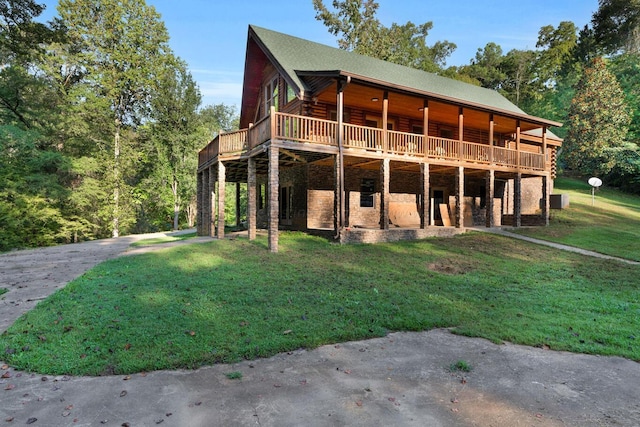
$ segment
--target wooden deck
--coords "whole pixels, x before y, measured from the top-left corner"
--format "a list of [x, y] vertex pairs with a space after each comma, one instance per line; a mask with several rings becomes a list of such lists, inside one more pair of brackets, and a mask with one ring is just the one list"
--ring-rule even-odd
[[[418, 161], [458, 163], [462, 166], [478, 166], [507, 168], [516, 171], [544, 171], [549, 161], [544, 154], [522, 151], [490, 145], [423, 135], [348, 124], [343, 124], [341, 131], [344, 148], [349, 149], [352, 155], [372, 153], [383, 155], [406, 156]], [[339, 130], [337, 122], [290, 114], [277, 112], [268, 116], [248, 129], [220, 134], [199, 152], [199, 168], [207, 166], [219, 156], [242, 155], [268, 141], [274, 140], [334, 147], [338, 148]]]

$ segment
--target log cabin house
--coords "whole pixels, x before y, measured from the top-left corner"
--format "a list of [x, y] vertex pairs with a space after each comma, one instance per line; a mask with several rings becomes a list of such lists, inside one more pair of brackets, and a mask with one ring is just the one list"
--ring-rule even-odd
[[526, 114], [498, 92], [254, 26], [249, 25], [239, 131], [220, 134], [199, 152], [198, 177], [198, 234], [224, 237], [225, 183], [247, 184], [247, 223], [249, 239], [255, 238], [256, 228], [268, 229], [270, 251], [278, 251], [278, 229], [328, 233], [341, 242], [375, 242], [455, 234], [471, 226], [548, 225], [550, 194], [556, 167], [556, 153], [562, 141], [547, 129], [562, 124]]

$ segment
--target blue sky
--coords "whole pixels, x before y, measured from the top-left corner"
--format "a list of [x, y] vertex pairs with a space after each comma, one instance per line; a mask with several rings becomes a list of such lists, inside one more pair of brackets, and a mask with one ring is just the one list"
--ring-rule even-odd
[[[241, 95], [248, 24], [252, 24], [332, 46], [337, 46], [336, 37], [330, 34], [322, 23], [316, 20], [312, 0], [146, 0], [161, 14], [170, 35], [170, 44], [175, 53], [187, 62], [203, 96], [203, 105], [224, 103], [239, 106]], [[490, 42], [498, 43], [505, 53], [512, 49], [535, 49], [539, 29], [546, 25], [556, 26], [562, 21], [573, 21], [580, 29], [589, 22], [598, 5], [598, 0], [379, 0], [377, 17], [387, 26], [394, 22], [401, 24], [411, 21], [417, 25], [431, 20], [434, 26], [427, 39], [428, 45], [440, 40], [447, 40], [456, 44], [457, 48], [446, 65], [467, 65], [478, 49]], [[48, 7], [42, 18], [49, 19], [56, 14], [57, 0], [39, 0]], [[325, 0], [325, 4], [330, 5], [332, 0]]]

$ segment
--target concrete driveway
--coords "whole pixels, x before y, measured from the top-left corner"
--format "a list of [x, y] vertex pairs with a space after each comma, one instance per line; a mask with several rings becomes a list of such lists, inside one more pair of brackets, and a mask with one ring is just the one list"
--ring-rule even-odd
[[[640, 364], [622, 358], [590, 356], [508, 344], [497, 345], [482, 339], [461, 337], [441, 329], [416, 333], [394, 333], [383, 338], [325, 346], [309, 351], [301, 350], [269, 358], [229, 365], [218, 365], [190, 371], [161, 371], [124, 376], [98, 377], [56, 377], [16, 371], [0, 362], [0, 425], [71, 426], [487, 426], [640, 426]], [[129, 237], [17, 252], [0, 255], [0, 287], [9, 289], [0, 302], [0, 330], [4, 330], [20, 315], [57, 289], [103, 260], [143, 249], [129, 250], [130, 243], [147, 236]], [[449, 367], [461, 359], [473, 367], [472, 372], [451, 372]], [[242, 379], [228, 379], [226, 373], [242, 372]]]

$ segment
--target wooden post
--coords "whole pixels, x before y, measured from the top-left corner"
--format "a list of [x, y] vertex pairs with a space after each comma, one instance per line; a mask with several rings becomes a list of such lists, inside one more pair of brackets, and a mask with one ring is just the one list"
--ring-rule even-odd
[[338, 212], [334, 221], [336, 230], [336, 236], [338, 236], [341, 230], [345, 225], [345, 193], [344, 156], [343, 152], [344, 140], [344, 90], [346, 86], [350, 81], [350, 77], [346, 80], [338, 80], [337, 89], [337, 121], [338, 133], [337, 137], [338, 141], [338, 153], [336, 161], [337, 171], [336, 181], [337, 203], [337, 208]]
[[273, 139], [268, 149], [268, 160], [269, 164], [268, 173], [269, 201], [268, 230], [268, 245], [270, 252], [278, 252], [278, 242], [279, 212], [279, 149], [273, 145]]
[[224, 239], [225, 233], [225, 199], [226, 193], [225, 189], [226, 185], [226, 169], [224, 163], [218, 160], [218, 206], [217, 229], [217, 235], [218, 239]]
[[254, 240], [256, 236], [257, 201], [257, 190], [256, 167], [256, 161], [254, 157], [250, 157], [248, 160], [248, 171], [247, 194], [247, 218], [248, 236], [249, 240]]
[[464, 228], [464, 167], [460, 166], [456, 169], [455, 196], [455, 228]]
[[464, 139], [464, 120], [463, 107], [460, 107], [459, 110], [458, 123], [459, 145], [459, 156], [460, 160], [464, 160], [464, 147], [463, 143]]
[[428, 149], [429, 143], [428, 138], [429, 132], [428, 134], [429, 120], [429, 103], [428, 99], [424, 99], [423, 104], [423, 128], [424, 146], [423, 148], [425, 156], [428, 154]]
[[486, 227], [490, 228], [495, 226], [494, 219], [494, 206], [495, 184], [495, 171], [492, 169], [486, 172], [485, 187], [486, 193], [485, 197], [486, 199], [485, 203], [486, 209]]
[[390, 163], [390, 158], [385, 158], [381, 161], [380, 172], [380, 178], [382, 186], [381, 191], [380, 216], [380, 228], [384, 230], [389, 230], [389, 199], [390, 195], [389, 192], [390, 170], [389, 171]]
[[547, 159], [548, 152], [547, 141], [547, 128], [545, 125], [542, 129], [542, 150], [544, 165], [544, 170], [547, 171], [551, 171], [546, 167], [548, 166], [548, 162], [547, 161], [551, 159]]
[[388, 134], [388, 113], [389, 95], [388, 91], [384, 91], [383, 98], [382, 124], [383, 130], [383, 151], [388, 151], [390, 150]]
[[521, 140], [521, 125], [520, 120], [517, 120], [516, 131], [516, 141], [517, 161], [517, 168], [520, 172], [521, 160], [520, 144]]
[[514, 182], [514, 227], [521, 227], [522, 221], [521, 223], [522, 211], [522, 175], [519, 171]]
[[430, 222], [429, 218], [430, 210], [430, 188], [429, 163], [420, 163], [421, 183], [421, 194], [420, 217], [420, 229], [426, 229]]
[[489, 160], [492, 165], [495, 161], [494, 150], [494, 128], [495, 126], [494, 117], [493, 113], [490, 113], [489, 120], [489, 143], [490, 149], [489, 156]]

